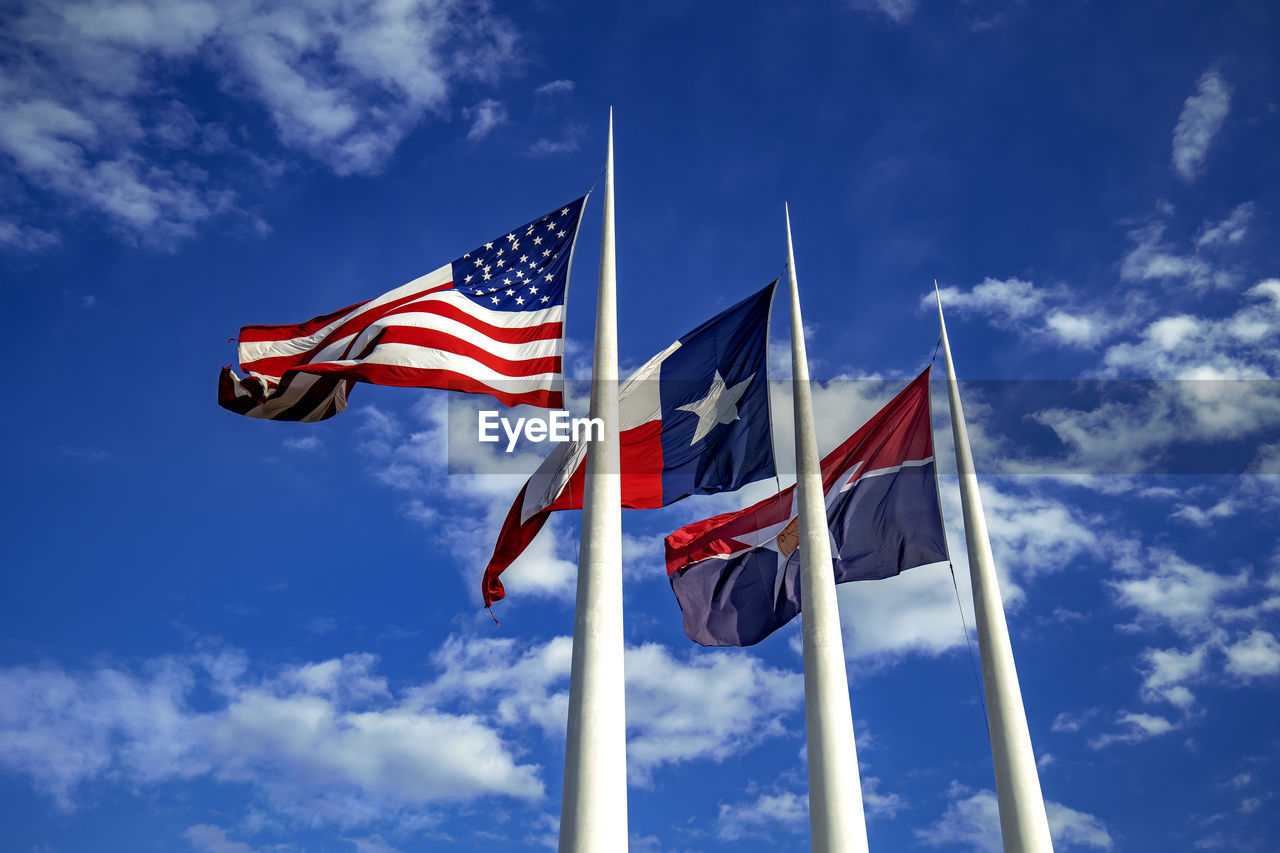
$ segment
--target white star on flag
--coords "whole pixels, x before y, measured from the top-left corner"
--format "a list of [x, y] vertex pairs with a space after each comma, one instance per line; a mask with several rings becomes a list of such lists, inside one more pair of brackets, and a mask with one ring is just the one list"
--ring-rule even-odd
[[740, 417], [736, 406], [755, 374], [728, 388], [717, 369], [711, 384], [705, 396], [697, 402], [677, 407], [678, 410], [688, 411], [698, 416], [698, 423], [690, 445], [695, 444], [707, 435], [717, 425], [731, 423]]

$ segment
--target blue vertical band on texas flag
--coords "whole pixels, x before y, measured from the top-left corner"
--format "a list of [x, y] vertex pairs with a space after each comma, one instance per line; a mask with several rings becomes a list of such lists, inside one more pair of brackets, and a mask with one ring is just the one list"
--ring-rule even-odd
[[[833, 569], [837, 583], [886, 578], [909, 568], [948, 559], [939, 503], [930, 422], [928, 368], [850, 438], [821, 462], [823, 486], [832, 542]], [[666, 541], [669, 580], [683, 612], [685, 634], [702, 645], [744, 646], [757, 643], [801, 612], [800, 551], [793, 487], [746, 509], [691, 524], [671, 534]]]
[[678, 339], [681, 346], [662, 362], [659, 389], [662, 415], [661, 448], [662, 506], [689, 495], [733, 491], [750, 482], [775, 476], [770, 423], [767, 366], [767, 329], [774, 288], [772, 284]]
[[[729, 491], [775, 474], [768, 400], [767, 349], [768, 323], [776, 281], [685, 334], [636, 371], [619, 389], [620, 451], [623, 508], [663, 507], [686, 496]], [[551, 511], [582, 508], [585, 442], [558, 445], [524, 486], [505, 519], [483, 579], [482, 590], [486, 606], [506, 595], [498, 576], [518, 557], [544, 524]]]

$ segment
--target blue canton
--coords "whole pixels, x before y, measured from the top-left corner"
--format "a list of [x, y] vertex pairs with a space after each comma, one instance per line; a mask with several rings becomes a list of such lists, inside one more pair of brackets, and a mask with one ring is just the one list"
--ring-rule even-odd
[[453, 262], [455, 288], [474, 302], [492, 310], [519, 312], [544, 309], [563, 305], [569, 270], [570, 256], [586, 197], [584, 196], [471, 251]]

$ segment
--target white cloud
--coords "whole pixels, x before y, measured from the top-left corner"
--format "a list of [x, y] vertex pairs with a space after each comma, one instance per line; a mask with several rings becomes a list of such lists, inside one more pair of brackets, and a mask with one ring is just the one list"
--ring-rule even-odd
[[476, 141], [484, 138], [496, 127], [506, 122], [508, 118], [506, 107], [500, 102], [492, 99], [486, 99], [473, 106], [463, 109], [463, 116], [473, 123], [467, 134], [467, 140]]
[[1088, 721], [1097, 716], [1099, 710], [1094, 708], [1081, 712], [1074, 712], [1064, 711], [1055, 716], [1050, 728], [1054, 732], [1075, 732], [1080, 730]]
[[994, 793], [986, 790], [974, 792], [954, 782], [948, 792], [949, 803], [942, 817], [930, 827], [915, 830], [916, 837], [925, 844], [931, 846], [960, 845], [980, 853], [999, 853], [1002, 849], [999, 828], [998, 804]]
[[1184, 683], [1197, 677], [1203, 672], [1207, 661], [1208, 643], [1202, 643], [1185, 652], [1175, 649], [1146, 649], [1143, 656], [1147, 668], [1143, 684], [1144, 693], [1148, 699], [1163, 699], [1185, 710], [1194, 700], [1194, 696]]
[[[647, 644], [627, 649], [625, 659], [628, 742], [628, 771], [634, 783], [646, 784], [658, 767], [694, 760], [719, 761], [750, 748], [765, 739], [797, 733], [792, 716], [802, 702], [802, 675], [766, 666], [757, 658], [742, 651], [697, 651], [677, 656], [664, 646]], [[562, 738], [567, 718], [568, 684], [572, 646], [570, 637], [559, 637], [540, 645], [518, 645], [512, 640], [464, 640], [451, 637], [434, 659], [444, 674], [416, 693], [420, 701], [435, 703], [456, 695], [489, 708], [496, 724], [505, 726], [536, 725], [548, 736]]]
[[883, 15], [896, 24], [904, 24], [910, 21], [918, 6], [918, 0], [849, 0], [852, 8], [863, 11], [875, 12]]
[[190, 826], [183, 834], [197, 853], [257, 853], [254, 848], [245, 843], [228, 839], [226, 831], [221, 827], [205, 824]]
[[793, 715], [803, 700], [803, 679], [799, 673], [768, 667], [748, 653], [699, 651], [676, 657], [666, 648], [652, 643], [629, 649], [626, 658], [628, 746], [628, 773], [642, 783], [660, 766], [698, 759], [722, 760], [745, 751], [767, 738], [789, 735], [798, 736], [800, 731]]
[[567, 719], [568, 699], [567, 685], [571, 662], [572, 642], [570, 637], [559, 637], [542, 644], [528, 644], [506, 639], [464, 639], [450, 636], [432, 658], [442, 672], [439, 677], [415, 691], [416, 702], [435, 703], [458, 696], [491, 709], [490, 714], [498, 723], [509, 726], [533, 724], [552, 736], [562, 736]]
[[551, 95], [566, 94], [574, 90], [575, 86], [573, 81], [565, 79], [557, 79], [538, 86], [535, 90], [535, 94], [540, 95]]
[[[26, 4], [9, 17], [0, 44], [24, 69], [0, 86], [0, 150], [32, 191], [56, 195], [75, 209], [97, 213], [127, 237], [165, 247], [193, 234], [199, 224], [235, 208], [234, 187], [211, 180], [205, 167], [212, 157], [254, 163], [254, 156], [235, 147], [227, 128], [169, 94], [178, 74], [207, 73], [223, 93], [262, 112], [284, 146], [311, 156], [339, 174], [375, 172], [408, 132], [426, 115], [445, 115], [452, 89], [461, 81], [491, 81], [517, 58], [512, 27], [482, 4], [382, 0], [360, 4], [324, 0], [287, 8], [260, 0], [235, 0], [218, 4], [196, 0], [61, 0]], [[19, 222], [0, 228], [0, 242], [30, 249], [55, 237]]]
[[1113, 842], [1104, 824], [1099, 818], [1052, 801], [1046, 801], [1046, 813], [1051, 835], [1056, 845], [1063, 848], [1078, 847], [1087, 847], [1099, 849], [1111, 849]]
[[[1071, 347], [1094, 348], [1120, 333], [1140, 330], [1141, 343], [1121, 342], [1107, 351], [1104, 375], [1114, 375], [1126, 368], [1138, 368], [1141, 376], [1257, 376], [1250, 362], [1276, 363], [1264, 339], [1277, 333], [1277, 303], [1266, 281], [1250, 290], [1236, 316], [1218, 319], [1179, 314], [1164, 317], [1152, 316], [1167, 300], [1167, 287], [1157, 297], [1137, 291], [1108, 293], [1105, 301], [1083, 299], [1081, 289], [1062, 286], [1042, 287], [1020, 278], [987, 278], [968, 289], [951, 286], [939, 290], [947, 315], [984, 317], [995, 328], [1012, 331], [1031, 340]], [[1128, 232], [1132, 245], [1120, 261], [1120, 279], [1125, 282], [1180, 283], [1196, 293], [1239, 287], [1243, 272], [1229, 255], [1245, 241], [1256, 207], [1250, 201], [1235, 207], [1223, 220], [1204, 222], [1191, 246], [1181, 250], [1166, 239], [1167, 221], [1174, 213], [1169, 205], [1159, 205], [1157, 215]], [[920, 307], [931, 312], [936, 309], [933, 292], [922, 293]]]
[[880, 778], [871, 776], [862, 776], [861, 783], [864, 808], [868, 817], [883, 817], [892, 818], [908, 806], [902, 797], [896, 793], [885, 794], [880, 791]]
[[309, 435], [302, 437], [285, 439], [283, 442], [284, 446], [291, 449], [302, 451], [316, 451], [322, 449], [323, 443], [319, 438], [313, 435]]
[[[965, 644], [965, 635], [952, 582], [945, 564], [910, 569], [897, 577], [873, 582], [845, 583], [836, 588], [847, 658], [874, 663], [886, 663], [908, 653], [936, 655]], [[957, 569], [962, 599], [968, 596], [968, 579]], [[970, 602], [965, 609], [969, 627], [973, 625]]]
[[[1060, 287], [1049, 289], [1039, 288], [1031, 282], [1016, 278], [1000, 280], [988, 277], [967, 291], [953, 286], [940, 288], [939, 292], [945, 313], [960, 316], [985, 316], [993, 326], [1048, 341], [1057, 345], [1087, 348], [1095, 347], [1117, 327], [1117, 321], [1101, 310], [1078, 307], [1050, 306], [1053, 301], [1065, 301], [1072, 295], [1070, 290]], [[921, 308], [931, 311], [936, 310], [936, 296], [930, 291], [921, 297]]]
[[1227, 660], [1226, 668], [1229, 673], [1246, 680], [1280, 673], [1280, 644], [1272, 633], [1255, 628], [1245, 639], [1224, 648]]
[[1205, 224], [1195, 242], [1197, 249], [1214, 248], [1226, 246], [1234, 246], [1242, 243], [1248, 232], [1248, 227], [1257, 208], [1251, 201], [1238, 205], [1223, 221]]
[[1223, 576], [1191, 564], [1169, 551], [1154, 550], [1147, 559], [1154, 564], [1145, 575], [1110, 582], [1122, 605], [1136, 608], [1143, 618], [1165, 624], [1181, 634], [1193, 634], [1207, 630], [1215, 623], [1212, 617], [1219, 613], [1220, 600], [1229, 593], [1245, 588], [1248, 583], [1247, 575]]
[[1130, 231], [1128, 235], [1133, 245], [1121, 261], [1120, 276], [1123, 281], [1146, 282], [1182, 282], [1195, 291], [1203, 293], [1215, 288], [1235, 288], [1240, 278], [1230, 265], [1221, 264], [1214, 250], [1233, 245], [1243, 238], [1248, 215], [1241, 217], [1239, 206], [1223, 223], [1206, 223], [1194, 247], [1189, 251], [1180, 253], [1176, 247], [1165, 240], [1166, 223], [1160, 219], [1154, 219]]
[[547, 157], [574, 152], [579, 149], [583, 129], [576, 125], [567, 126], [558, 138], [541, 137], [527, 147], [527, 152], [530, 156], [539, 157]]
[[1119, 731], [1100, 735], [1090, 739], [1089, 746], [1095, 749], [1100, 749], [1115, 743], [1136, 743], [1174, 731], [1178, 726], [1165, 717], [1143, 713], [1121, 712], [1116, 721], [1120, 727]]
[[[944, 310], [962, 315], [979, 314], [991, 316], [999, 321], [1013, 321], [1030, 319], [1041, 313], [1046, 299], [1045, 294], [1036, 288], [1031, 282], [1015, 278], [1000, 280], [988, 277], [967, 291], [954, 286], [942, 287], [939, 291]], [[929, 292], [922, 299], [922, 305], [927, 308], [935, 308], [935, 295]]]
[[[973, 791], [953, 782], [948, 792], [949, 803], [942, 817], [930, 827], [916, 830], [917, 839], [930, 846], [956, 845], [981, 853], [999, 853], [1004, 849], [1000, 837], [998, 804], [995, 793], [989, 790]], [[1096, 817], [1052, 801], [1045, 801], [1046, 815], [1055, 849], [1089, 848], [1110, 850], [1114, 843], [1103, 822]]]
[[1202, 173], [1209, 148], [1227, 116], [1230, 106], [1230, 89], [1217, 71], [1211, 69], [1203, 74], [1198, 82], [1196, 93], [1187, 98], [1173, 133], [1171, 160], [1174, 168], [1184, 181], [1191, 183]]
[[1226, 784], [1238, 790], [1248, 786], [1253, 780], [1252, 774], [1248, 773], [1241, 773], [1229, 780]]
[[[65, 810], [73, 808], [81, 785], [112, 780], [141, 785], [206, 776], [250, 786], [282, 813], [314, 822], [359, 825], [430, 804], [464, 801], [493, 794], [533, 801], [544, 795], [538, 766], [519, 763], [498, 732], [470, 714], [459, 715], [394, 696], [373, 670], [377, 658], [359, 655], [282, 669], [272, 676], [250, 677], [243, 657], [225, 654], [151, 660], [133, 671], [108, 667], [86, 672], [19, 667], [0, 670], [0, 766], [23, 776]], [[197, 711], [190, 700], [197, 690], [213, 698], [212, 706]], [[196, 833], [209, 843], [229, 843], [208, 827]]]
[[383, 837], [375, 834], [364, 838], [352, 838], [344, 839], [353, 844], [356, 853], [402, 853], [399, 849], [387, 843]]
[[1180, 518], [1197, 527], [1204, 529], [1209, 527], [1217, 520], [1230, 517], [1236, 514], [1240, 508], [1231, 498], [1224, 498], [1206, 510], [1190, 504], [1182, 504], [1176, 508], [1171, 517]]
[[730, 804], [721, 803], [716, 823], [716, 836], [723, 841], [736, 841], [745, 837], [758, 836], [769, 837], [769, 830], [778, 829], [792, 833], [801, 832], [807, 825], [807, 798], [788, 791], [761, 794], [753, 801]]
[[5, 248], [28, 252], [37, 252], [50, 247], [59, 243], [60, 239], [56, 234], [37, 228], [23, 225], [6, 219], [0, 219], [0, 248]]
[[1054, 309], [1045, 316], [1045, 329], [1051, 337], [1065, 344], [1087, 348], [1097, 346], [1110, 331], [1110, 325], [1099, 316], [1091, 316]]
[[[1269, 280], [1248, 291], [1249, 302], [1227, 318], [1214, 320], [1181, 314], [1150, 323], [1138, 342], [1113, 345], [1105, 355], [1106, 373], [1113, 377], [1167, 378], [1173, 381], [1097, 383], [1088, 402], [1051, 408], [1028, 414], [1028, 418], [1051, 429], [1064, 448], [1059, 459], [1021, 462], [1032, 472], [1036, 465], [1090, 473], [1136, 473], [1157, 471], [1181, 458], [1193, 465], [1206, 456], [1188, 457], [1185, 452], [1197, 447], [1223, 446], [1253, 437], [1260, 439], [1254, 465], [1263, 471], [1268, 459], [1265, 440], [1280, 426], [1280, 390], [1274, 382], [1264, 381], [1280, 369], [1276, 340], [1280, 337], [1280, 306], [1272, 303]], [[1230, 516], [1240, 508], [1235, 500], [1229, 499], [1205, 508], [1189, 505], [1177, 511], [1177, 517], [1195, 524]]]

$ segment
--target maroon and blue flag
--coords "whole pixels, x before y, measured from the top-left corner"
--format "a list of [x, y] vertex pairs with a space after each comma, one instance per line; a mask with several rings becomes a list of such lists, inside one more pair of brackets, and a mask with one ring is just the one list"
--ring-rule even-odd
[[[906, 569], [949, 559], [938, 498], [930, 418], [928, 368], [820, 464], [832, 545], [833, 566], [837, 583], [891, 577]], [[706, 646], [743, 646], [755, 644], [791, 620], [801, 610], [800, 559], [797, 510], [793, 487], [746, 509], [686, 525], [666, 538], [668, 577], [683, 612], [684, 632], [694, 641]]]
[[[658, 508], [690, 495], [731, 491], [775, 474], [768, 400], [767, 351], [768, 323], [776, 281], [678, 339], [634, 373], [619, 389], [620, 457], [623, 508]], [[504, 521], [492, 558], [485, 569], [482, 590], [486, 606], [506, 596], [499, 575], [524, 551], [553, 511], [582, 508], [586, 442], [560, 444], [522, 488]]]

